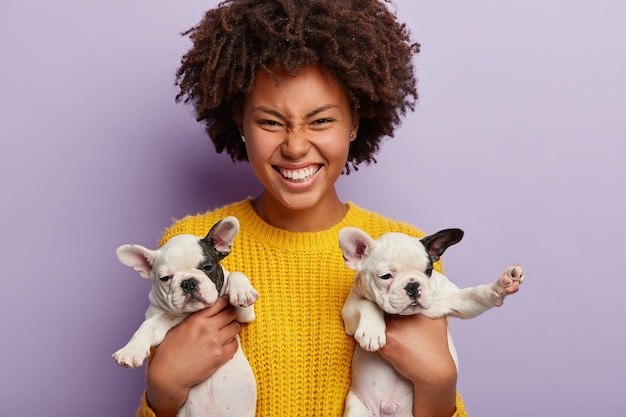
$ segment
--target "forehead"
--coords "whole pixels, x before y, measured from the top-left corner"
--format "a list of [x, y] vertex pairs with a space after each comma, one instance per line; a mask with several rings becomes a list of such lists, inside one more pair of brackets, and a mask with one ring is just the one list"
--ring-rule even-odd
[[200, 238], [177, 236], [170, 240], [158, 258], [157, 261], [159, 267], [166, 267], [175, 270], [181, 270], [195, 268], [205, 259], [205, 255], [199, 243]]
[[419, 239], [402, 234], [391, 233], [383, 235], [379, 238], [379, 242], [384, 244], [378, 244], [372, 254], [379, 263], [398, 268], [418, 268], [422, 269], [429, 265], [430, 259], [424, 249]]
[[344, 89], [332, 76], [327, 70], [320, 66], [306, 66], [301, 68], [295, 76], [289, 74], [284, 71], [275, 71], [276, 79], [264, 70], [259, 70], [256, 76], [254, 86], [245, 98], [244, 109], [251, 111], [258, 107], [268, 107], [292, 115], [306, 114], [313, 109], [328, 105], [343, 110], [349, 110], [350, 106], [347, 94]]

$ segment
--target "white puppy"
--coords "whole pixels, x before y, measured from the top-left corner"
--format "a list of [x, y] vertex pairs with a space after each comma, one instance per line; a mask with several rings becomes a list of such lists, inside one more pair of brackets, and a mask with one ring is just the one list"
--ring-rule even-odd
[[[209, 307], [221, 296], [227, 296], [238, 311], [238, 322], [250, 322], [255, 319], [253, 303], [258, 299], [258, 294], [244, 274], [237, 272], [228, 273], [218, 262], [230, 253], [233, 240], [239, 229], [239, 221], [230, 215], [214, 225], [204, 238], [186, 234], [174, 236], [158, 250], [151, 250], [139, 245], [130, 244], [120, 246], [115, 252], [122, 263], [135, 269], [142, 277], [152, 279], [152, 288], [149, 294], [150, 305], [145, 314], [145, 320], [126, 345], [112, 355], [119, 365], [126, 367], [140, 367], [148, 356], [151, 347], [159, 344], [170, 329], [182, 321], [189, 313]], [[254, 375], [237, 339], [239, 346], [235, 356], [220, 368], [207, 380], [191, 388], [186, 403], [178, 413], [178, 417], [251, 417], [255, 415], [257, 391]]]
[[[431, 318], [450, 316], [466, 319], [474, 317], [495, 306], [500, 306], [515, 281], [521, 283], [523, 279], [522, 267], [518, 265], [510, 266], [493, 284], [460, 289], [444, 276], [433, 269], [433, 265], [449, 246], [459, 242], [464, 235], [461, 229], [447, 229], [426, 237], [419, 239], [400, 233], [386, 233], [376, 240], [360, 229], [350, 227], [340, 230], [339, 242], [347, 266], [356, 271], [355, 280], [342, 311], [346, 332], [358, 342], [353, 356], [352, 369], [352, 385], [346, 400], [344, 417], [362, 417], [381, 416], [408, 417], [412, 416], [413, 398], [412, 384], [376, 353], [386, 342], [385, 314], [394, 315], [410, 315], [419, 313]], [[457, 365], [458, 359], [448, 330], [449, 351]]]

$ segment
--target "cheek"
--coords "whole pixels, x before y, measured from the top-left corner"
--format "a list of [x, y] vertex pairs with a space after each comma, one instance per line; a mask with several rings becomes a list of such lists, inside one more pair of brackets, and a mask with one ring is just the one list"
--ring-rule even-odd
[[168, 295], [171, 292], [172, 280], [171, 278], [169, 281], [165, 282], [159, 282], [159, 286], [161, 290], [163, 293]]
[[246, 139], [246, 143], [245, 144], [248, 157], [250, 163], [253, 164], [256, 162], [266, 162], [276, 150], [279, 145], [275, 139], [275, 138], [256, 135]]
[[317, 147], [327, 160], [340, 162], [343, 161], [342, 166], [344, 165], [348, 157], [350, 147], [350, 143], [349, 139], [334, 134], [321, 138], [317, 141]]

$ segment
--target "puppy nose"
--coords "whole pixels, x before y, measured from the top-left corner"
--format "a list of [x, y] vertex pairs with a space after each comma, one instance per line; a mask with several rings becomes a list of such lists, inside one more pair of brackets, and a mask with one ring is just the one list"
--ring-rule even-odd
[[419, 296], [419, 286], [420, 284], [416, 282], [409, 282], [404, 288], [408, 296], [413, 299], [417, 299]]
[[189, 279], [183, 280], [180, 285], [184, 293], [189, 294], [193, 293], [196, 290], [198, 286], [198, 282], [195, 278], [191, 278]]

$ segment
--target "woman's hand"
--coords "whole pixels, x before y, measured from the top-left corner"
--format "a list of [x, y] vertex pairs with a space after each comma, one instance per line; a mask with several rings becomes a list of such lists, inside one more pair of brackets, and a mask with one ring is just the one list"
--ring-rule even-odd
[[182, 322], [170, 330], [156, 351], [147, 369], [147, 399], [155, 414], [160, 417], [175, 416], [186, 400], [190, 387], [207, 379], [220, 367], [234, 356], [239, 346], [235, 338], [240, 330], [240, 324], [235, 321], [237, 317], [236, 310], [220, 297], [213, 306], [191, 314]]
[[412, 382], [414, 387], [414, 417], [451, 417], [455, 411], [457, 370], [449, 350], [447, 336], [447, 322], [445, 318], [431, 319], [419, 314], [417, 315], [387, 318], [386, 345], [378, 351], [381, 356], [389, 362], [400, 373]]

